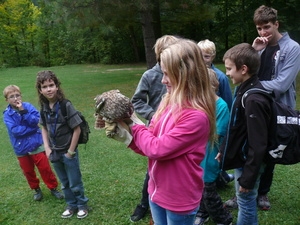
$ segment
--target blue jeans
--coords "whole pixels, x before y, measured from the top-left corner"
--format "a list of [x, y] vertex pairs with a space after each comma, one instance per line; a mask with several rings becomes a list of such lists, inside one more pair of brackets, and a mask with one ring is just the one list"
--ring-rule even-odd
[[89, 199], [84, 195], [84, 190], [81, 173], [79, 165], [78, 150], [76, 154], [73, 158], [67, 158], [64, 153], [60, 156], [60, 160], [56, 162], [52, 163], [54, 169], [61, 183], [63, 192], [65, 197], [65, 200], [68, 206], [69, 207], [75, 210], [86, 209], [87, 207], [87, 203]]
[[243, 193], [239, 192], [239, 188], [240, 186], [238, 180], [238, 179], [241, 175], [243, 171], [243, 169], [236, 169], [234, 170], [235, 176], [235, 187], [237, 199], [238, 206], [239, 208], [238, 212], [237, 223], [236, 225], [258, 225], [257, 206], [257, 196], [260, 179], [260, 177], [264, 170], [264, 164], [260, 169], [254, 188], [247, 193]]
[[193, 213], [185, 214], [179, 214], [163, 208], [158, 205], [150, 200], [149, 201], [153, 221], [155, 225], [193, 225], [194, 223], [195, 217], [199, 207], [192, 212]]

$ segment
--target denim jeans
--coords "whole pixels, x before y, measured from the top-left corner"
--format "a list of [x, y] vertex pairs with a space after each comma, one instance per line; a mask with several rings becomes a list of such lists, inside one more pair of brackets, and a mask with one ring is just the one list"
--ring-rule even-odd
[[60, 180], [65, 198], [65, 200], [68, 206], [73, 209], [87, 209], [87, 203], [89, 199], [84, 195], [84, 190], [81, 173], [79, 165], [78, 150], [77, 152], [75, 156], [71, 158], [67, 158], [64, 153], [61, 155], [59, 161], [52, 163], [54, 169], [55, 169], [56, 173]]
[[234, 170], [235, 176], [235, 187], [237, 199], [238, 207], [239, 207], [238, 212], [237, 222], [236, 225], [258, 225], [257, 206], [257, 196], [260, 179], [260, 177], [264, 170], [265, 165], [262, 165], [259, 172], [255, 185], [253, 189], [246, 193], [240, 193], [239, 190], [240, 185], [239, 184], [238, 179], [241, 175], [243, 171], [243, 169], [236, 169]]
[[154, 223], [154, 225], [193, 225], [194, 223], [195, 217], [198, 210], [198, 208], [193, 211], [192, 213], [186, 214], [179, 214], [165, 209], [161, 207], [155, 203], [150, 200], [149, 201], [150, 207], [153, 221]]

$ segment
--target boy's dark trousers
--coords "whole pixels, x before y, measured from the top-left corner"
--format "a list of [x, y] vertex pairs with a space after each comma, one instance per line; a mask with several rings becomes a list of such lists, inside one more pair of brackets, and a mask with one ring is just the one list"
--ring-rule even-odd
[[273, 163], [268, 162], [266, 165], [265, 169], [260, 178], [260, 182], [258, 190], [258, 195], [266, 195], [270, 190], [270, 188], [272, 184], [274, 168], [275, 168], [275, 164]]
[[223, 203], [221, 198], [217, 192], [216, 188], [216, 184], [215, 182], [211, 182], [209, 183], [205, 183], [204, 192], [203, 190], [202, 199], [200, 204], [200, 208], [197, 214], [197, 216], [204, 218], [208, 218], [209, 217], [216, 223], [226, 224], [230, 224], [233, 220], [232, 216], [228, 210], [223, 207]]
[[148, 186], [149, 177], [148, 170], [145, 176], [142, 192], [141, 205], [146, 208], [149, 208], [149, 201]]

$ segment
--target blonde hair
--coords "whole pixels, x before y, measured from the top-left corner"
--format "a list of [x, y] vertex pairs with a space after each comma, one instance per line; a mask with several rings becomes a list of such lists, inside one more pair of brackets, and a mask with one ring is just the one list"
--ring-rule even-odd
[[161, 61], [164, 65], [173, 88], [172, 93], [167, 93], [164, 97], [154, 117], [154, 123], [155, 123], [167, 107], [171, 107], [172, 114], [176, 122], [177, 116], [183, 108], [193, 108], [205, 112], [209, 119], [210, 125], [210, 132], [209, 137], [213, 144], [215, 129], [215, 105], [214, 94], [210, 84], [209, 78], [206, 66], [203, 60], [200, 48], [197, 45], [194, 41], [182, 39], [168, 47], [160, 54]]
[[209, 68], [207, 68], [209, 77], [213, 91], [216, 92], [218, 91], [219, 85], [219, 81], [217, 77], [216, 73], [213, 69]]
[[156, 59], [158, 63], [160, 60], [160, 55], [161, 53], [165, 48], [179, 40], [179, 38], [175, 36], [171, 35], [164, 35], [156, 40], [156, 42], [154, 46], [154, 50], [156, 55]]
[[14, 85], [8, 85], [8, 86], [4, 88], [3, 93], [4, 98], [7, 98], [8, 94], [14, 92], [19, 92], [21, 94], [20, 88], [18, 86]]
[[197, 43], [199, 44], [196, 44], [200, 47], [201, 51], [202, 51], [211, 55], [214, 57], [216, 56], [216, 48], [214, 42], [211, 41], [207, 39], [206, 39], [204, 40], [203, 40]]

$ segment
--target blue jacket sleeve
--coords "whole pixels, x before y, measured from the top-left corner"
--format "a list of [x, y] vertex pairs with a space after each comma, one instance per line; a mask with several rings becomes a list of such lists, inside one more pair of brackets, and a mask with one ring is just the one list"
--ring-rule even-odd
[[27, 103], [23, 103], [23, 107], [27, 110], [27, 113], [22, 114], [22, 115], [15, 111], [9, 106], [7, 110], [4, 113], [4, 123], [6, 124], [7, 128], [10, 132], [15, 138], [25, 137], [30, 135], [36, 132], [39, 128], [38, 129], [39, 116], [39, 112], [31, 105]]

